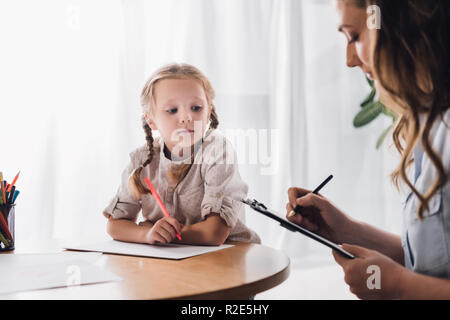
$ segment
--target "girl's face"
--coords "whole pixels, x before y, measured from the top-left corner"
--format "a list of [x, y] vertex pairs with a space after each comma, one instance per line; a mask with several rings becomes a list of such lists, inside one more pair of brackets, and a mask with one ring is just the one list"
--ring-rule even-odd
[[208, 103], [203, 87], [198, 81], [191, 79], [165, 79], [156, 83], [154, 89], [154, 103], [150, 114], [145, 115], [148, 123], [153, 130], [159, 130], [160, 136], [171, 153], [181, 156], [183, 153], [183, 149], [189, 148], [202, 138], [207, 126], [210, 115], [211, 109]]
[[346, 62], [348, 67], [358, 67], [367, 75], [369, 79], [374, 80], [374, 74], [372, 64], [372, 56], [373, 48], [376, 37], [376, 30], [369, 30], [367, 26], [367, 16], [365, 8], [359, 8], [350, 0], [337, 0], [335, 2], [337, 14], [337, 19], [338, 31], [344, 34], [347, 40], [347, 49]]

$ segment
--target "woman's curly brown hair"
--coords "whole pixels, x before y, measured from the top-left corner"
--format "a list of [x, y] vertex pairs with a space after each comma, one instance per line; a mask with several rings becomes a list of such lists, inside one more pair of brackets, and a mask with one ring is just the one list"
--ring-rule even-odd
[[[377, 40], [375, 46], [373, 60], [377, 80], [381, 86], [403, 111], [397, 122], [393, 135], [393, 141], [402, 158], [400, 163], [391, 176], [398, 189], [401, 181], [407, 184], [420, 201], [418, 212], [419, 219], [423, 219], [424, 210], [428, 210], [428, 204], [430, 200], [447, 181], [447, 176], [441, 157], [433, 150], [430, 138], [430, 133], [436, 120], [440, 117], [442, 120], [444, 113], [450, 108], [450, 1], [446, 0], [352, 0], [357, 7], [364, 8], [371, 5], [376, 5], [380, 8], [381, 16], [381, 29], [377, 30]], [[418, 141], [422, 144], [424, 151], [431, 161], [437, 172], [437, 176], [432, 186], [423, 195], [417, 190], [407, 176], [407, 170], [413, 162], [413, 154], [414, 148]], [[421, 115], [425, 115], [425, 121], [421, 124], [420, 119]]]

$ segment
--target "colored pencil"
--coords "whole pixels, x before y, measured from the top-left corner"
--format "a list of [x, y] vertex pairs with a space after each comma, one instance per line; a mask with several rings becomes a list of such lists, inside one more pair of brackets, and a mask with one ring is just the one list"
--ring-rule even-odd
[[[166, 217], [170, 217], [170, 215], [162, 202], [158, 194], [148, 178], [146, 176], [144, 179], [152, 194], [163, 212]], [[181, 240], [181, 236], [177, 233], [176, 234], [177, 238], [180, 240]]]
[[6, 203], [4, 186], [3, 181], [3, 174], [4, 173], [0, 172], [0, 187], [1, 191], [0, 189], [1, 195], [1, 204]]
[[13, 240], [12, 236], [9, 229], [6, 221], [5, 221], [3, 213], [1, 214], [0, 215], [0, 226], [2, 230], [3, 230], [6, 235], [6, 236], [9, 240]]
[[10, 192], [10, 195], [8, 199], [7, 200], [7, 204], [11, 205], [12, 203], [13, 205], [13, 200], [14, 196], [16, 189], [15, 191], [16, 187], [14, 186], [13, 186]]
[[20, 174], [20, 170], [16, 175], [12, 182], [8, 187], [8, 190], [6, 191], [11, 191], [11, 189], [15, 184]]
[[11, 204], [14, 204], [17, 198], [20, 193], [20, 191], [16, 190], [13, 197]]
[[9, 245], [10, 245], [8, 240], [5, 238], [4, 237], [2, 233], [0, 231], [0, 242], [3, 242], [5, 247], [9, 247]]

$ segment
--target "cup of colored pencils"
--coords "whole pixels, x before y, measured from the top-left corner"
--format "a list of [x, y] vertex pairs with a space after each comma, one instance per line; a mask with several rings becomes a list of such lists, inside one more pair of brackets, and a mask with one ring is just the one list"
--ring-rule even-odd
[[21, 191], [17, 190], [15, 184], [19, 176], [20, 172], [16, 175], [13, 181], [9, 185], [3, 178], [2, 172], [0, 172], [0, 251], [9, 251], [14, 250], [15, 228], [15, 203], [16, 199], [20, 192]]

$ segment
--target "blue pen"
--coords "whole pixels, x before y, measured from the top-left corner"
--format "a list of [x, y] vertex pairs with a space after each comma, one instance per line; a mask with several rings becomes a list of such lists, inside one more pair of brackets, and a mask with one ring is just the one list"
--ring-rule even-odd
[[20, 193], [20, 191], [16, 190], [11, 204], [14, 204], [16, 199]]

